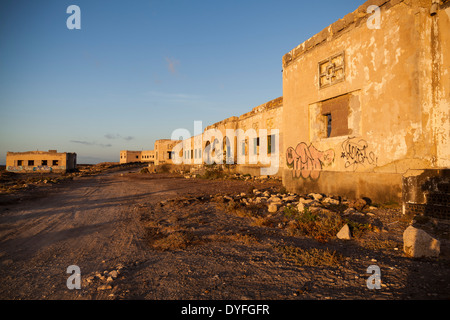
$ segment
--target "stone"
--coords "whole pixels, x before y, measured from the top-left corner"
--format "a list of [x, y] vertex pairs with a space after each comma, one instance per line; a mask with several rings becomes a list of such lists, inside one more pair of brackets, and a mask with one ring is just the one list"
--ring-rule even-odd
[[276, 197], [272, 196], [273, 197], [269, 198], [268, 202], [273, 203], [281, 203], [281, 199], [280, 198], [275, 196]]
[[346, 209], [343, 213], [343, 215], [347, 215], [356, 213], [356, 210], [353, 208], [350, 208]]
[[353, 208], [358, 211], [362, 211], [367, 204], [367, 202], [363, 199], [357, 199], [359, 200], [354, 200], [349, 202], [348, 206], [349, 208]]
[[306, 207], [304, 203], [300, 202], [297, 207], [298, 212], [302, 213], [304, 211]]
[[283, 198], [282, 200], [287, 202], [291, 202], [296, 200], [296, 197], [294, 195], [291, 195], [287, 196], [283, 197]]
[[345, 224], [337, 234], [337, 238], [343, 240], [350, 240], [351, 238], [351, 233], [350, 228], [348, 224]]
[[110, 285], [102, 285], [98, 287], [97, 290], [99, 291], [108, 290], [112, 289], [112, 286]]
[[277, 212], [278, 208], [278, 205], [276, 203], [272, 203], [268, 205], [268, 210], [270, 213], [274, 213]]
[[309, 204], [313, 202], [315, 200], [308, 199], [300, 198], [300, 203], [307, 204]]
[[314, 200], [319, 201], [324, 197], [320, 194], [318, 193], [310, 193], [309, 196], [314, 198]]
[[412, 226], [410, 226], [403, 232], [404, 251], [407, 256], [412, 258], [429, 257], [438, 257], [440, 253], [440, 241], [434, 238], [423, 230]]
[[326, 198], [321, 202], [324, 203], [325, 203], [333, 205], [339, 205], [339, 200], [333, 199], [328, 197]]

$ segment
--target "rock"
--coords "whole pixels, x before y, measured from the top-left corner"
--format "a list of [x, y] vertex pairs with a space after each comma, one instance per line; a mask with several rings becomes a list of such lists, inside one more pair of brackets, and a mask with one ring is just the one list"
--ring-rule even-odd
[[339, 205], [339, 200], [333, 199], [328, 197], [326, 198], [321, 202], [324, 203], [334, 205]]
[[304, 204], [308, 204], [307, 205], [313, 202], [315, 200], [308, 199], [300, 198], [299, 202]]
[[356, 213], [357, 211], [353, 208], [350, 208], [346, 209], [343, 213], [343, 215], [347, 215]]
[[427, 257], [438, 257], [440, 253], [440, 241], [434, 238], [424, 231], [424, 230], [410, 226], [403, 232], [404, 251], [407, 256], [412, 258]]
[[305, 204], [301, 202], [300, 202], [297, 207], [298, 212], [303, 213], [301, 212], [305, 212], [304, 211], [307, 206], [305, 206]]
[[287, 196], [283, 197], [283, 198], [282, 200], [287, 202], [291, 202], [296, 200], [296, 197], [294, 195], [291, 195]]
[[273, 203], [281, 203], [281, 199], [279, 197], [273, 196], [270, 198], [269, 198], [268, 202]]
[[309, 196], [314, 198], [314, 200], [319, 201], [324, 197], [320, 194], [318, 193], [310, 193]]
[[359, 200], [354, 200], [349, 202], [348, 206], [349, 208], [353, 208], [358, 211], [362, 211], [363, 209], [367, 204], [367, 202], [363, 199], [357, 199]]
[[278, 205], [276, 203], [272, 203], [268, 205], [268, 210], [270, 213], [274, 213], [277, 212], [278, 208]]
[[345, 224], [337, 234], [338, 235], [336, 235], [338, 239], [346, 240], [350, 240], [351, 238], [351, 232], [348, 224]]
[[314, 201], [309, 202], [307, 205], [310, 207], [323, 207], [323, 204], [322, 206], [321, 202], [313, 200]]
[[98, 287], [97, 290], [99, 291], [108, 290], [112, 289], [112, 286], [110, 285], [102, 285]]

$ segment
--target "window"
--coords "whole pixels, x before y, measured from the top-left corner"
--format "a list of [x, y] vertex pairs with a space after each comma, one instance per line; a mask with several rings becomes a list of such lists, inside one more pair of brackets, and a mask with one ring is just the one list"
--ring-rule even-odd
[[343, 51], [322, 61], [318, 63], [319, 73], [319, 87], [324, 88], [345, 80], [345, 55]]
[[324, 116], [328, 119], [326, 119], [327, 123], [327, 137], [330, 137], [331, 136], [332, 126], [332, 116], [331, 114], [327, 114]]
[[172, 159], [172, 152], [170, 151], [166, 152], [168, 153], [168, 159]]
[[191, 158], [190, 156], [191, 160], [194, 156], [194, 152], [195, 151], [191, 150]]
[[34, 166], [34, 160], [28, 160], [28, 166]]
[[59, 164], [59, 160], [53, 160], [52, 163], [53, 166], [58, 166]]
[[274, 133], [273, 135], [268, 135], [267, 139], [268, 143], [268, 154], [275, 153], [276, 153], [275, 137]]
[[241, 148], [241, 153], [244, 157], [246, 153], [246, 144], [244, 140], [241, 145], [242, 149]]
[[138, 157], [140, 156], [136, 155], [136, 159], [140, 158]]
[[344, 136], [349, 134], [348, 121], [349, 108], [350, 100], [350, 94], [337, 97], [321, 102], [321, 113], [323, 117], [324, 125], [324, 131], [322, 136], [329, 138], [330, 137]]
[[22, 160], [18, 160], [17, 162], [17, 166], [23, 166], [23, 162], [25, 161]]
[[47, 166], [48, 165], [48, 161], [46, 160], [42, 160], [41, 163], [42, 166]]

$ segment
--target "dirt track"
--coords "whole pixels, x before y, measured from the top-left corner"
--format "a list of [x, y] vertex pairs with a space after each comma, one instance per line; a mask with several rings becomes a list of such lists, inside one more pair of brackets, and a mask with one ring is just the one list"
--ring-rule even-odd
[[[251, 224], [248, 219], [219, 210], [214, 203], [202, 200], [202, 196], [218, 194], [246, 192], [255, 182], [190, 179], [164, 174], [145, 175], [133, 174], [124, 171], [79, 178], [33, 191], [32, 197], [0, 204], [0, 299], [236, 299], [240, 300], [257, 299], [446, 299], [450, 297], [448, 264], [441, 261], [412, 260], [405, 258], [400, 250], [384, 252], [366, 250], [353, 243], [334, 242], [321, 245], [312, 239], [288, 236], [275, 228], [259, 227]], [[303, 247], [332, 248], [339, 251], [345, 258], [341, 265], [330, 267], [312, 267], [300, 266], [283, 258], [274, 248], [286, 244]], [[186, 246], [173, 250], [157, 250], [151, 246], [161, 235], [162, 227], [189, 238]], [[369, 290], [366, 285], [367, 267], [373, 264], [379, 265], [382, 271], [383, 286], [381, 290]], [[66, 271], [71, 264], [81, 268], [82, 286], [81, 290], [69, 290], [65, 284], [69, 276]], [[166, 206], [160, 206], [162, 200], [181, 198], [195, 201], [182, 200]], [[118, 271], [118, 275], [105, 282], [111, 271]], [[267, 183], [256, 187], [270, 187]]]

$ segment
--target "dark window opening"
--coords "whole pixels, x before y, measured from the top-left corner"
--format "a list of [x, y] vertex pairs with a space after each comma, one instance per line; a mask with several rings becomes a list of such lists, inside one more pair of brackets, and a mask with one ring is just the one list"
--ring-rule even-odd
[[42, 160], [41, 165], [43, 166], [47, 166], [48, 165], [48, 161], [46, 160]]
[[350, 95], [345, 95], [330, 99], [322, 102], [321, 109], [321, 113], [324, 119], [324, 125], [326, 125], [326, 132], [324, 128], [323, 136], [328, 137], [326, 138], [332, 137], [343, 136], [348, 135], [350, 131], [348, 127], [348, 119], [349, 111]]
[[59, 165], [59, 161], [57, 160], [53, 160], [52, 163], [53, 166], [58, 166]]
[[331, 136], [332, 128], [332, 116], [331, 114], [327, 114], [325, 115], [327, 119], [327, 137], [330, 137]]
[[34, 166], [34, 160], [28, 160], [28, 166]]

